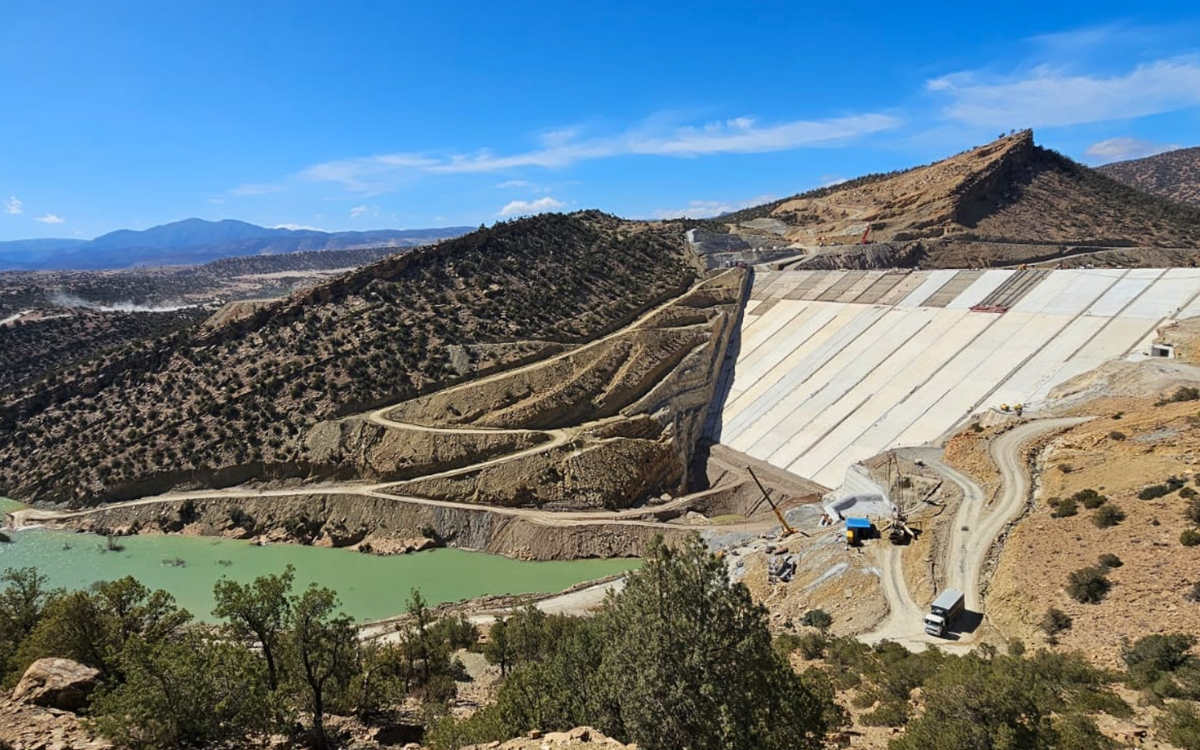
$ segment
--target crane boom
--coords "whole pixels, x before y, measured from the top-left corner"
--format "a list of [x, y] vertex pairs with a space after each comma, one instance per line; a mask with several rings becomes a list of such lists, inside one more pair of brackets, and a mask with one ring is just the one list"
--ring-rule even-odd
[[783, 515], [757, 477], [751, 468], [747, 466], [747, 470], [769, 504], [786, 533], [790, 535], [797, 532], [785, 519]]

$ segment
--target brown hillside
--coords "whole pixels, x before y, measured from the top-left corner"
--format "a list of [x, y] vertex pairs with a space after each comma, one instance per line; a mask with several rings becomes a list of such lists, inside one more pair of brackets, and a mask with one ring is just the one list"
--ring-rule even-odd
[[813, 255], [804, 261], [824, 267], [832, 254], [844, 256], [839, 262], [854, 264], [854, 259], [845, 257], [848, 245], [855, 247], [869, 224], [871, 242], [891, 247], [894, 264], [912, 263], [914, 257], [922, 267], [990, 266], [1045, 260], [1096, 248], [1200, 248], [1200, 211], [1135, 190], [1058, 154], [1035, 145], [1031, 131], [1025, 131], [930, 165], [890, 175], [876, 175], [724, 217], [720, 220], [734, 233], [771, 231]]
[[684, 291], [698, 275], [678, 226], [629, 223], [594, 211], [519, 220], [370, 265], [223, 325], [178, 333], [126, 348], [57, 375], [43, 387], [12, 392], [0, 404], [0, 493], [28, 500], [83, 505], [153, 493], [174, 487], [228, 485], [253, 479], [310, 476], [312, 461], [304, 438], [318, 422], [408, 399], [454, 382], [558, 352], [619, 328], [652, 306]]
[[1109, 164], [1097, 169], [1102, 173], [1132, 187], [1182, 203], [1200, 207], [1200, 146], [1169, 152], [1146, 158]]

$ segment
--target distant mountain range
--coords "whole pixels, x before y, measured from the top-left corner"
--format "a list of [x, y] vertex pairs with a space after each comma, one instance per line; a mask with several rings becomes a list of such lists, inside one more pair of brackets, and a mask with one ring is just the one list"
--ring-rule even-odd
[[329, 232], [263, 227], [236, 220], [210, 221], [193, 218], [141, 230], [118, 230], [89, 241], [66, 239], [43, 239], [0, 242], [0, 270], [91, 269], [113, 269], [152, 266], [193, 265], [229, 257], [263, 254], [282, 254], [300, 251], [335, 250], [371, 246], [411, 247], [465, 234], [475, 227], [456, 227], [404, 230], [376, 230], [360, 232]]
[[1200, 207], [1200, 147], [1192, 147], [1168, 152], [1145, 158], [1109, 164], [1098, 168], [1101, 173], [1139, 189], [1183, 203]]

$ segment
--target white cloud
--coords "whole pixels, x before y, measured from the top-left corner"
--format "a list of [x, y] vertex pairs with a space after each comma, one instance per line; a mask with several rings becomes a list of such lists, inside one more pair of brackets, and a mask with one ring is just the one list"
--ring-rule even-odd
[[46, 213], [46, 214], [35, 219], [36, 221], [47, 224], [52, 224], [56, 225], [65, 223], [64, 219], [52, 213]]
[[686, 208], [656, 210], [652, 215], [656, 218], [664, 219], [675, 218], [709, 218], [750, 207], [764, 204], [775, 200], [775, 196], [769, 195], [762, 195], [747, 200], [736, 201], [696, 200], [690, 202]]
[[516, 200], [508, 203], [497, 212], [497, 216], [507, 217], [532, 214], [555, 210], [564, 207], [564, 203], [551, 197], [548, 196], [531, 201]]
[[[541, 147], [527, 151], [501, 155], [488, 149], [441, 158], [412, 153], [395, 153], [339, 160], [317, 164], [300, 171], [296, 177], [302, 181], [339, 184], [349, 191], [369, 196], [388, 191], [422, 174], [459, 174], [486, 173], [527, 167], [559, 169], [584, 161], [632, 155], [684, 158], [719, 154], [775, 152], [810, 147], [838, 145], [862, 136], [897, 127], [901, 123], [897, 117], [881, 114], [867, 114], [826, 120], [799, 120], [764, 126], [748, 116], [696, 126], [665, 128], [658, 123], [661, 118], [651, 118], [638, 127], [614, 135], [582, 138], [576, 129], [561, 130], [541, 135]], [[502, 182], [498, 187], [525, 187], [521, 180]]]
[[293, 223], [276, 224], [273, 228], [278, 229], [285, 229], [293, 231], [308, 231], [327, 232], [327, 230], [317, 227]]
[[496, 185], [496, 188], [501, 189], [519, 189], [533, 187], [531, 182], [524, 180], [507, 180]]
[[371, 209], [365, 205], [359, 205], [351, 208], [349, 212], [350, 218], [357, 218], [367, 213]]
[[11, 196], [5, 203], [4, 208], [4, 212], [9, 215], [19, 215], [23, 213], [23, 202], [15, 196]]
[[1096, 163], [1104, 163], [1143, 158], [1182, 148], [1180, 144], [1165, 144], [1129, 137], [1116, 137], [1092, 144], [1084, 153], [1095, 158]]
[[925, 90], [949, 99], [943, 110], [945, 117], [977, 126], [1006, 129], [1013, 127], [1064, 126], [1141, 117], [1184, 109], [1200, 105], [1200, 61], [1192, 57], [1161, 60], [1140, 65], [1124, 73], [1108, 76], [1069, 73], [1065, 68], [1040, 65], [1020, 75], [997, 79], [975, 72], [960, 72], [928, 81]]

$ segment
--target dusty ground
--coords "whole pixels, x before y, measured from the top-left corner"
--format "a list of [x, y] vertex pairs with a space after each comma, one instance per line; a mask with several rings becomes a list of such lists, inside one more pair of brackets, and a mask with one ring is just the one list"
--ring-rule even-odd
[[[1200, 632], [1200, 605], [1183, 600], [1193, 581], [1200, 580], [1200, 547], [1186, 548], [1179, 543], [1180, 532], [1187, 527], [1182, 514], [1187, 501], [1176, 492], [1155, 500], [1138, 500], [1138, 491], [1172, 476], [1187, 477], [1192, 488], [1200, 463], [1200, 402], [1190, 402], [1154, 407], [1152, 401], [1120, 400], [1126, 411], [1119, 421], [1109, 416], [1077, 427], [1051, 443], [1043, 455], [1042, 487], [1034, 509], [1009, 537], [989, 593], [989, 615], [1005, 635], [1038, 645], [1046, 640], [1036, 626], [1048, 606], [1055, 606], [1072, 616], [1075, 625], [1060, 637], [1063, 649], [1084, 651], [1100, 665], [1118, 666], [1122, 639], [1133, 639], [1153, 633]], [[1101, 604], [1080, 604], [1068, 597], [1063, 588], [1071, 571], [1096, 564], [1099, 554], [1114, 553], [1125, 563], [1108, 574], [1114, 587]], [[1100, 530], [1091, 521], [1095, 511], [1079, 507], [1078, 516], [1054, 519], [1048, 499], [1066, 497], [1091, 487], [1107, 497], [1128, 516], [1120, 525]], [[1115, 439], [1114, 433], [1123, 433], [1126, 439]]]

